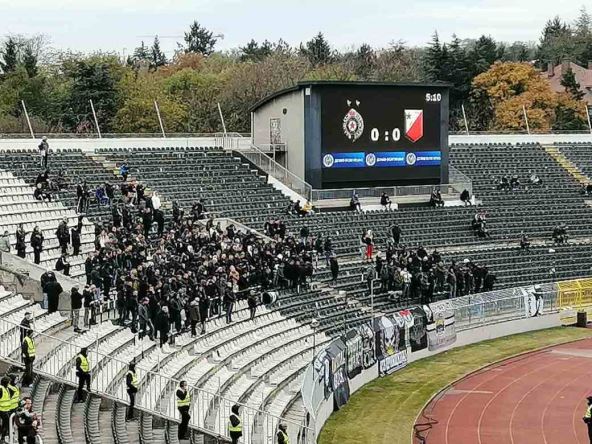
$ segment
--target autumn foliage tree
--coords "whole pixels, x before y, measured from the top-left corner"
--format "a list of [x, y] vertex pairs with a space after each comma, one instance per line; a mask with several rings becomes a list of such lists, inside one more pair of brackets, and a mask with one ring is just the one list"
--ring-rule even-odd
[[551, 90], [549, 83], [533, 66], [527, 63], [505, 62], [496, 62], [489, 70], [475, 77], [472, 83], [472, 90], [471, 94], [473, 118], [478, 121], [480, 125], [490, 130], [500, 131], [511, 130], [524, 130], [526, 127], [524, 118], [523, 107], [527, 110], [529, 125], [531, 130], [546, 131], [553, 129], [563, 129], [567, 126], [572, 127], [584, 127], [585, 123], [584, 107], [567, 93], [557, 93]]

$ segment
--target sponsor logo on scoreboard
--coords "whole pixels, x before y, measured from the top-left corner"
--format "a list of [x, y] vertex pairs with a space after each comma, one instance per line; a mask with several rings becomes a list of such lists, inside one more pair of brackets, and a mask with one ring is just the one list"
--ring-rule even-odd
[[423, 110], [405, 110], [405, 135], [407, 139], [414, 143], [421, 139], [424, 133], [423, 130]]
[[441, 151], [418, 151], [414, 152], [396, 151], [384, 152], [361, 152], [345, 153], [337, 152], [324, 154], [322, 158], [322, 164], [324, 168], [360, 168], [364, 167], [371, 168], [400, 167], [414, 167], [437, 166], [441, 164]]

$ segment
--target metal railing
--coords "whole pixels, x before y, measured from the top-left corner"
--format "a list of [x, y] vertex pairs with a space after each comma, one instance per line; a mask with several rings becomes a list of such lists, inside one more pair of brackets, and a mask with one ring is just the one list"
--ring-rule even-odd
[[459, 194], [466, 188], [472, 195], [472, 184], [470, 180], [466, 182], [452, 183], [448, 184], [426, 185], [395, 186], [385, 187], [363, 188], [325, 189], [312, 189], [312, 203], [322, 200], [333, 199], [350, 199], [354, 192], [361, 198], [374, 198], [379, 199], [384, 192], [391, 197], [403, 196], [430, 195], [434, 188], [439, 188], [442, 194]]
[[[188, 389], [191, 395], [190, 413], [192, 417], [189, 426], [199, 432], [212, 436], [224, 442], [230, 441], [227, 429], [228, 416], [232, 406], [239, 405], [245, 435], [242, 439], [245, 444], [254, 444], [274, 442], [279, 422], [286, 423], [291, 430], [298, 431], [298, 435], [311, 437], [315, 435], [304, 425], [249, 406], [204, 389], [189, 385]], [[143, 367], [140, 362], [136, 367], [139, 383], [139, 391], [134, 408], [175, 423], [180, 421], [174, 398], [174, 392], [181, 380], [161, 374], [160, 359], [157, 369]], [[81, 341], [71, 342], [62, 340], [33, 329], [33, 334], [38, 349], [43, 348], [51, 350], [42, 360], [35, 361], [33, 367], [34, 373], [56, 382], [76, 387], [78, 382], [73, 365], [81, 347]], [[103, 342], [97, 333], [96, 339], [88, 347], [88, 358], [92, 368], [91, 388], [95, 394], [122, 404], [129, 404], [126, 393], [124, 375], [130, 362], [121, 360], [98, 350]], [[20, 325], [0, 318], [0, 358], [13, 365], [22, 366], [20, 359]], [[141, 348], [139, 356], [143, 357], [157, 346], [149, 340], [140, 342], [135, 335], [125, 346], [133, 345]], [[312, 439], [307, 438], [299, 444], [313, 443]], [[93, 335], [92, 330], [85, 334]]]
[[256, 146], [251, 144], [249, 148], [239, 150], [238, 152], [252, 163], [263, 171], [281, 182], [294, 192], [300, 195], [307, 200], [311, 200], [312, 192], [312, 186], [278, 163], [274, 161], [271, 157], [262, 151]]
[[[527, 293], [532, 292], [533, 286], [525, 286], [459, 297], [430, 304], [431, 310], [453, 310], [455, 314], [455, 324], [457, 331], [472, 329], [488, 324], [503, 322], [532, 316], [525, 305]], [[541, 314], [556, 313], [559, 309], [557, 287], [556, 283], [540, 284], [543, 304]]]
[[[36, 131], [39, 135], [39, 140], [43, 134], [51, 139], [98, 139], [99, 135], [96, 133], [59, 133]], [[101, 138], [163, 138], [162, 133], [150, 133], [101, 133]], [[215, 133], [203, 133], [181, 132], [179, 133], [167, 133], [165, 138], [173, 138], [224, 137], [224, 133], [219, 132]], [[29, 139], [32, 137], [28, 131], [25, 133], [0, 133], [0, 139]], [[250, 138], [252, 134], [248, 133], [227, 132], [225, 137], [241, 137]]]

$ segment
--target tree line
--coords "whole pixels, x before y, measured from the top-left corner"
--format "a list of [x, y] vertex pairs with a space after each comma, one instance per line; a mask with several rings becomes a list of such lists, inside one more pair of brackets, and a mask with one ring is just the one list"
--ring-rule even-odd
[[572, 24], [555, 17], [546, 23], [538, 42], [500, 42], [485, 34], [476, 39], [461, 39], [455, 35], [448, 41], [442, 41], [436, 32], [425, 47], [414, 47], [397, 40], [384, 48], [374, 48], [366, 43], [346, 51], [337, 51], [321, 32], [295, 48], [281, 40], [276, 42], [252, 40], [239, 48], [227, 51], [216, 51], [217, 36], [196, 21], [191, 24], [170, 61], [161, 48], [158, 37], [148, 44], [142, 41], [125, 60], [114, 52], [80, 53], [52, 49], [43, 36], [6, 36], [0, 47], [0, 133], [18, 133], [27, 131], [21, 101], [25, 102], [36, 133], [65, 132], [90, 133], [95, 131], [89, 100], [93, 101], [102, 132], [131, 133], [156, 133], [160, 131], [153, 104], [156, 100], [167, 132], [218, 132], [223, 128], [216, 108], [219, 102], [228, 130], [243, 132], [250, 131], [249, 107], [267, 95], [303, 80], [349, 80], [397, 82], [443, 81], [451, 83], [450, 130], [465, 129], [461, 111], [464, 105], [471, 131], [518, 130], [524, 127], [522, 107], [527, 108], [531, 128], [542, 130], [577, 130], [587, 128], [587, 123], [582, 96], [573, 71], [565, 72], [561, 81], [565, 91], [554, 93], [543, 75], [548, 63], [556, 64], [568, 60], [586, 67], [592, 59], [592, 19], [583, 7], [579, 16]]

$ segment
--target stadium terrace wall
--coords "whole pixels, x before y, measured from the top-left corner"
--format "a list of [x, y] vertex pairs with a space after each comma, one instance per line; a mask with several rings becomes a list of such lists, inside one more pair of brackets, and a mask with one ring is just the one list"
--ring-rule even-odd
[[330, 415], [347, 403], [351, 395], [364, 385], [381, 376], [387, 375], [405, 367], [409, 363], [455, 348], [505, 336], [565, 325], [565, 318], [559, 310], [557, 285], [543, 285], [543, 296], [535, 297], [531, 287], [513, 289], [511, 293], [464, 297], [469, 303], [446, 301], [399, 311], [390, 316], [376, 318], [365, 325], [350, 330], [342, 337], [333, 341], [326, 349], [320, 351], [307, 369], [302, 389], [304, 407], [311, 413], [312, 422], [317, 438]]

